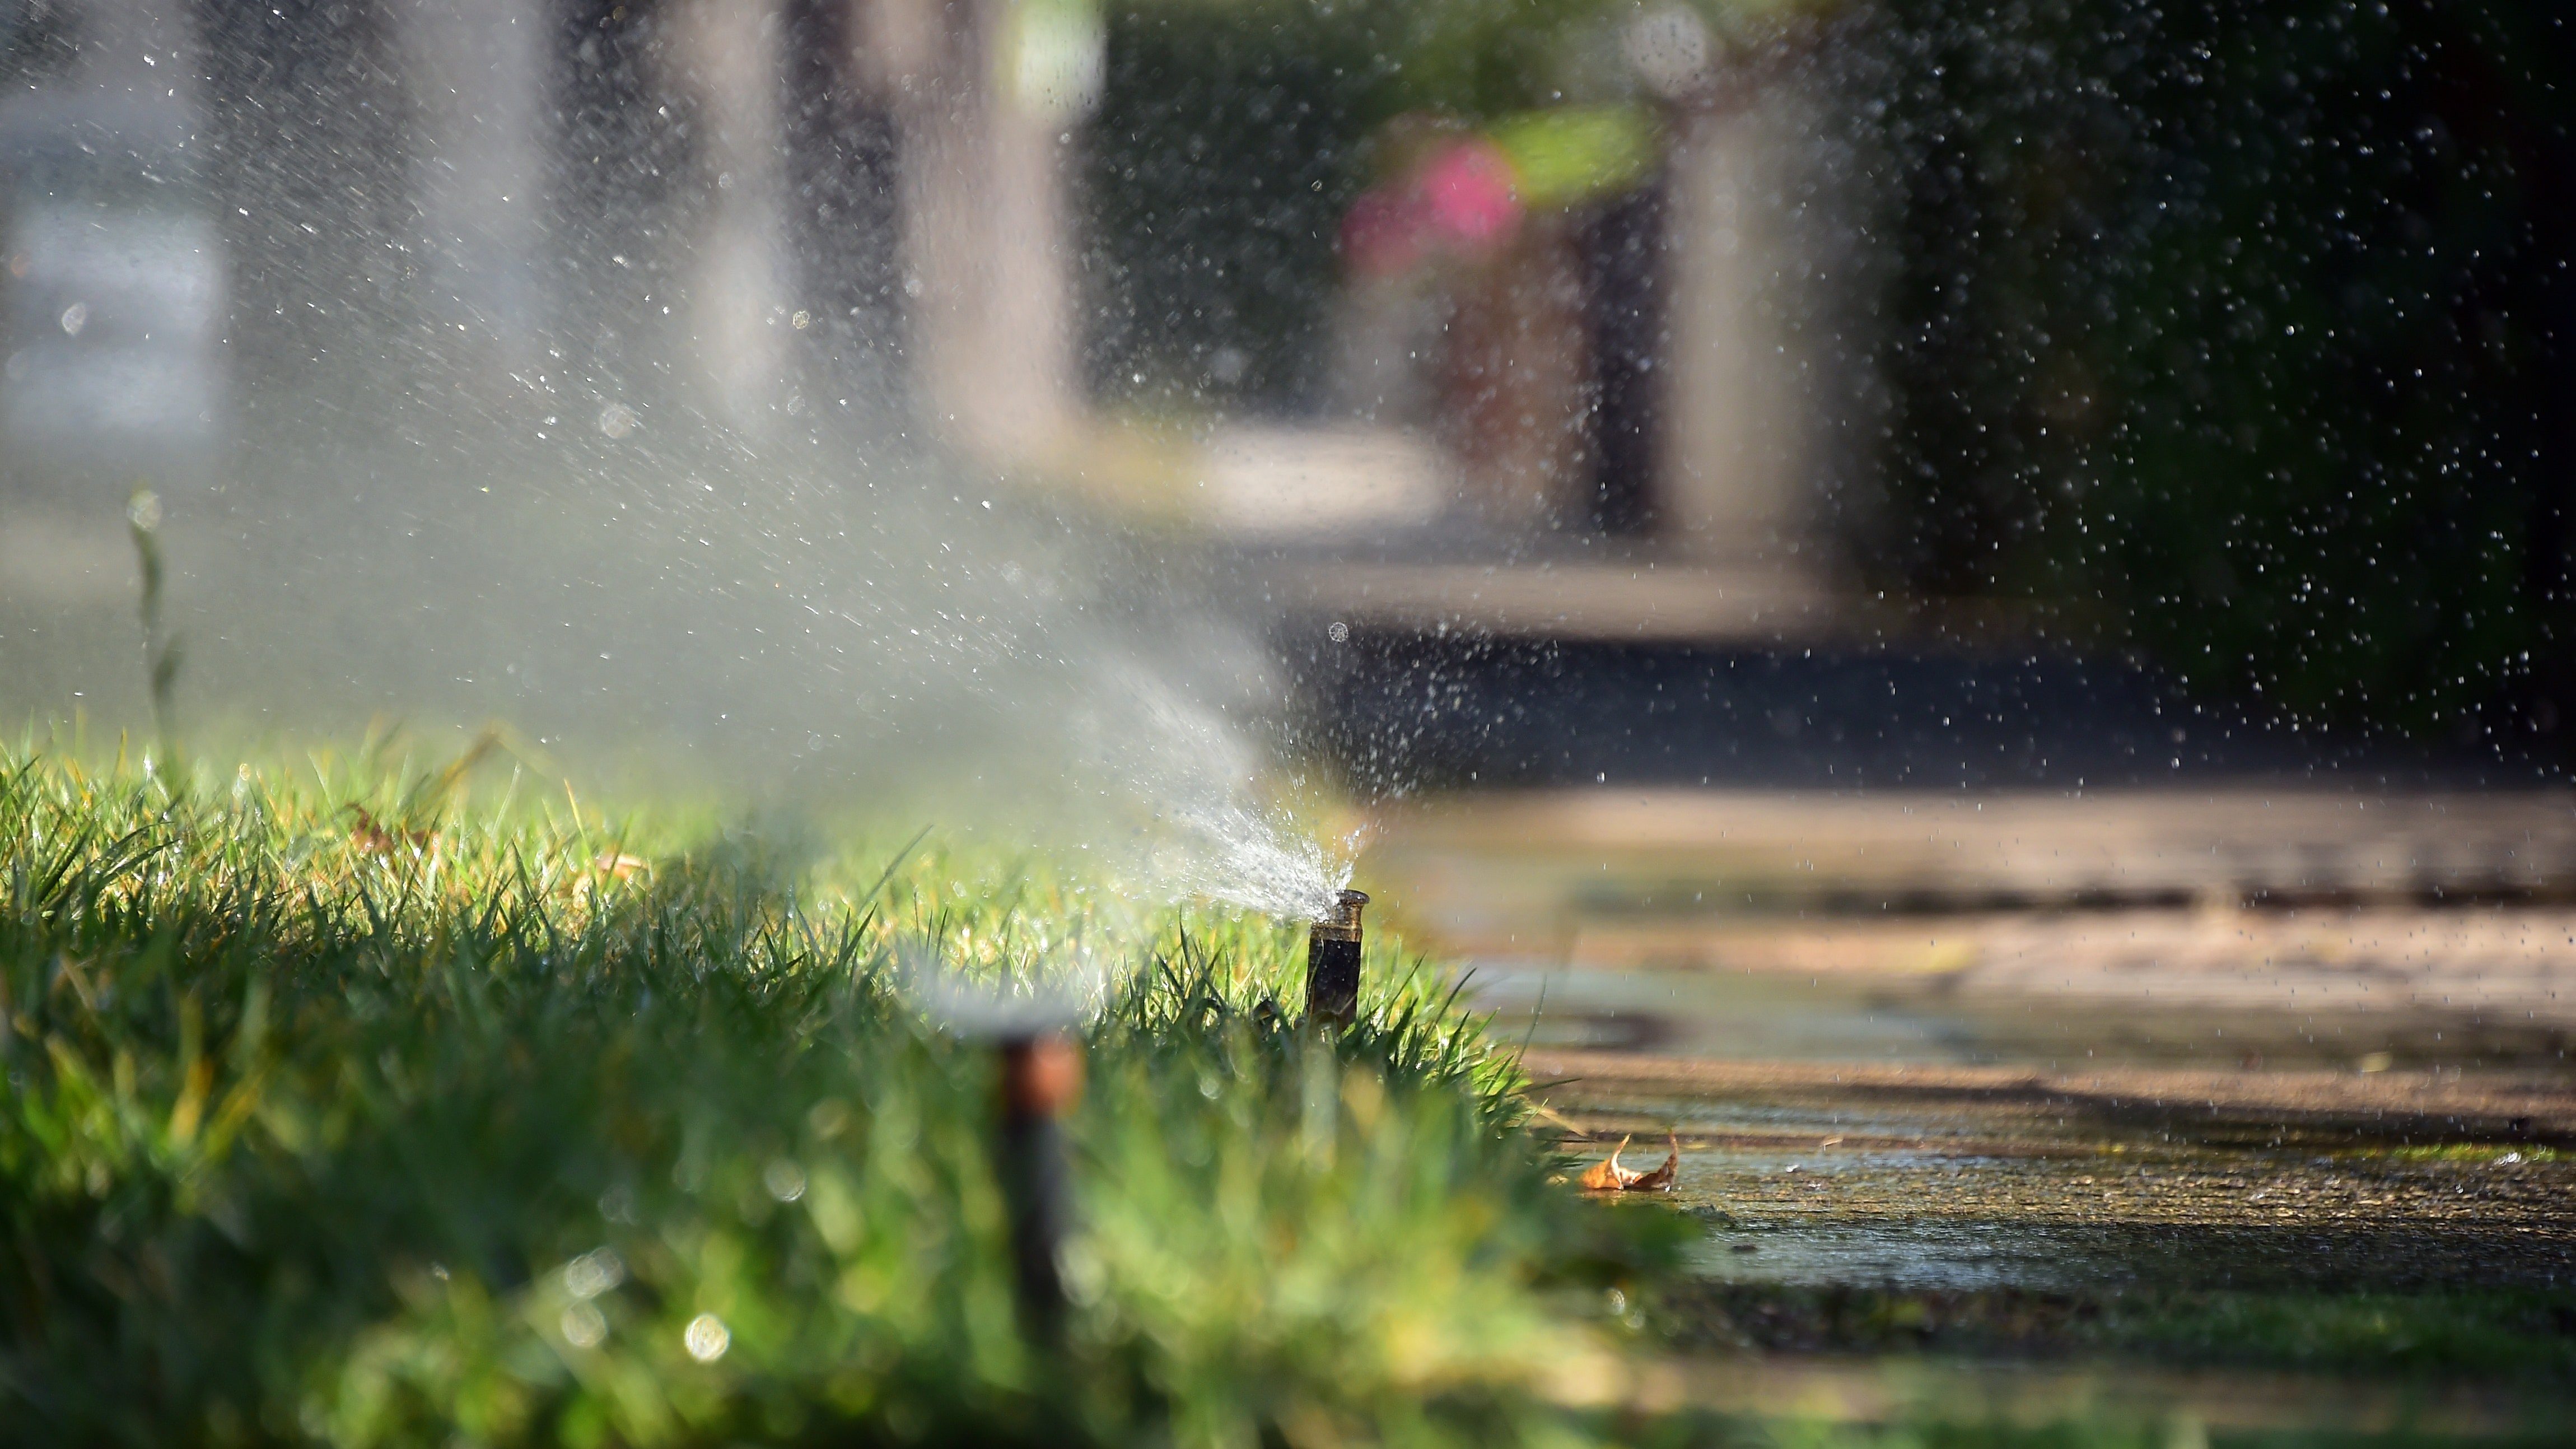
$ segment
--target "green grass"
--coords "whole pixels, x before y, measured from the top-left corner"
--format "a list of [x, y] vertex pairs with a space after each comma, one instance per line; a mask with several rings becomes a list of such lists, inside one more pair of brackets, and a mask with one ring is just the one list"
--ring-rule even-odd
[[[1610, 1352], [1601, 1287], [1665, 1260], [1677, 1220], [1586, 1205], [1547, 1180], [1556, 1163], [1519, 1126], [1515, 1075], [1427, 969], [1374, 944], [1362, 1025], [1326, 1046], [1260, 1006], [1295, 1001], [1303, 963], [1297, 932], [1243, 917], [1170, 912], [1138, 923], [1109, 890], [1024, 867], [882, 848], [785, 860], [740, 833], [682, 824], [612, 830], [550, 794], [459, 804], [458, 779], [367, 760], [167, 782], [22, 755], [0, 765], [0, 1440], [31, 1443], [664, 1444], [797, 1441], [1550, 1442], [1589, 1437], [1587, 1420], [1553, 1402]], [[1130, 964], [1087, 1028], [1090, 1086], [1070, 1126], [1081, 1229], [1066, 1255], [1074, 1306], [1057, 1345], [1022, 1330], [993, 1163], [991, 1054], [941, 1031], [898, 987], [925, 952], [997, 977], [1086, 950]], [[685, 1339], [702, 1314], [722, 1322], [726, 1350], [702, 1362]]]
[[[1039, 863], [731, 827], [711, 816], [617, 822], [520, 778], [465, 788], [482, 751], [433, 771], [386, 758], [381, 740], [355, 758], [165, 782], [146, 770], [0, 755], [0, 1444], [652, 1445], [922, 1442], [1253, 1444], [2164, 1444], [2184, 1418], [2126, 1411], [2039, 1421], [1975, 1406], [1902, 1409], [1885, 1422], [1617, 1407], [1630, 1353], [1755, 1348], [1921, 1363], [2075, 1353], [2175, 1363], [2564, 1383], [2564, 1295], [2413, 1300], [2136, 1296], [2090, 1310], [2044, 1297], [1734, 1289], [1672, 1281], [1692, 1220], [1649, 1203], [1591, 1204], [1552, 1179], [1566, 1166], [1522, 1127], [1515, 1066], [1450, 999], [1446, 974], [1373, 939], [1361, 1025], [1329, 1044], [1297, 1028], [1302, 933], [1240, 914], [1149, 910]], [[942, 1028], [906, 988], [930, 956], [997, 987], [1084, 960], [1107, 967], [1086, 1027], [1089, 1087], [1069, 1126], [1080, 1224], [1064, 1263], [1073, 1302], [1059, 1337], [1031, 1334], [1016, 1298], [993, 1150], [996, 1086], [991, 1052]]]

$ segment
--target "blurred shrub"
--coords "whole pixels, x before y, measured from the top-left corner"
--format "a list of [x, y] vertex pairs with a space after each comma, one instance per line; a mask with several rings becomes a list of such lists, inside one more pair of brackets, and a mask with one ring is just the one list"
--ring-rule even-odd
[[[1856, 148], [1878, 261], [1871, 354], [1886, 427], [1830, 496], [1858, 582], [1903, 593], [2030, 600], [2049, 627], [2141, 646], [2201, 690], [2263, 697], [2302, 721], [2478, 736], [2507, 726], [2549, 731], [2576, 714], [2576, 618], [2569, 596], [2569, 491], [2576, 476], [2576, 146], [2569, 133], [2576, 40], [2555, 8], [2528, 0], [2163, 4], [2150, 0], [1884, 0], [1811, 6], [1705, 3], [1714, 35], [1756, 51], [1795, 31], [1801, 71], [1838, 100], [1831, 145]], [[1314, 393], [1337, 219], [1366, 178], [1366, 139], [1389, 117], [1417, 108], [1483, 121], [1523, 108], [1595, 100], [1623, 84], [1605, 35], [1636, 8], [1597, 0], [1399, 5], [1370, 0], [1126, 0], [1112, 7], [1109, 99], [1092, 136], [1096, 368], [1112, 387], [1291, 408]], [[1779, 32], [1749, 18], [1805, 15]]]
[[2552, 728], [2571, 706], [2566, 560], [2576, 302], [2565, 268], [2576, 251], [2576, 158], [2568, 133], [2570, 35], [2549, 7], [2508, 1], [2169, 5], [2132, 0], [1894, 0], [1860, 25], [1895, 184], [1885, 196], [1900, 273], [1886, 312], [1881, 370], [1894, 404], [1883, 510], [1858, 536], [1864, 573], [1915, 592], [2019, 594], [2138, 642], [2201, 688], [2258, 693], [2308, 722], [2492, 731], [2509, 705], [2533, 728]]

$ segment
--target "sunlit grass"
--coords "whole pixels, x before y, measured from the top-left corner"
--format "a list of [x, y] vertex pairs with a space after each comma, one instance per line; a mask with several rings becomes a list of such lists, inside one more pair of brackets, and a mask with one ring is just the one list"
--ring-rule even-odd
[[[718, 820], [622, 821], [494, 763], [469, 802], [464, 773], [375, 750], [169, 782], [23, 754], [0, 761], [0, 1232], [0, 1438], [51, 1442], [688, 1443], [828, 1437], [1204, 1442], [1552, 1441], [1584, 1426], [1551, 1401], [1604, 1351], [1591, 1326], [1603, 1285], [1665, 1252], [1667, 1219], [1593, 1209], [1550, 1183], [1546, 1151], [1519, 1130], [1515, 1072], [1449, 998], [1445, 973], [1376, 944], [1361, 1025], [1329, 1046], [1295, 1026], [1303, 944], [1295, 930], [1240, 916], [1137, 909], [1104, 883], [902, 843], [793, 853]], [[1040, 1347], [1020, 1324], [991, 1152], [991, 1057], [941, 1028], [902, 988], [925, 954], [991, 979], [1090, 968], [1090, 1088], [1071, 1125], [1081, 1226], [1064, 1265], [1074, 1303], [1060, 1346]]]
[[[1668, 1277], [1692, 1220], [1649, 1203], [1584, 1203], [1522, 1121], [1517, 1070], [1453, 999], [1449, 973], [1375, 936], [1359, 1027], [1329, 1046], [1301, 1030], [1302, 932], [1252, 916], [1140, 906], [1107, 881], [895, 833], [751, 830], [708, 811], [619, 815], [491, 752], [469, 770], [379, 741], [363, 749], [165, 782], [140, 767], [10, 755], [0, 776], [0, 1443], [667, 1444], [858, 1440], [1224, 1444], [1660, 1442], [2001, 1443], [2001, 1419], [1910, 1409], [1882, 1427], [1781, 1416], [1603, 1410], [1658, 1371], [1632, 1355], [1708, 1344]], [[2563, 1378], [2559, 1296], [2335, 1297], [2149, 1297], [2049, 1336], [2048, 1351], [2318, 1371]], [[1090, 1082], [1070, 1127], [1080, 1224], [1062, 1267], [1072, 1301], [1059, 1341], [1032, 1335], [1017, 1301], [993, 1150], [995, 1067], [918, 989], [931, 962], [979, 983], [1080, 982]], [[2111, 1412], [2012, 1432], [2031, 1443], [2167, 1443], [2165, 1420]], [[1898, 1294], [1838, 1350], [1938, 1361]], [[1727, 1303], [1780, 1317], [1800, 1295], [1746, 1290]]]

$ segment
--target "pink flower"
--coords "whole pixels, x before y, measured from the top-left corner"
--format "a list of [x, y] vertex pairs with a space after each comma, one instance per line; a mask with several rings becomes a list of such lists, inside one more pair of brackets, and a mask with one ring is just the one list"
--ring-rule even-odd
[[1355, 271], [1365, 275], [1384, 276], [1406, 271], [1435, 253], [1474, 258], [1505, 242], [1516, 229], [1524, 210], [1517, 194], [1510, 164], [1499, 148], [1479, 136], [1453, 141], [1432, 154], [1413, 174], [1383, 184], [1359, 196], [1345, 217], [1340, 232], [1341, 250]]
[[1432, 224], [1442, 241], [1463, 252], [1478, 252], [1507, 237], [1518, 224], [1522, 211], [1509, 161], [1496, 145], [1478, 136], [1460, 141], [1436, 153], [1423, 168], [1418, 184]]

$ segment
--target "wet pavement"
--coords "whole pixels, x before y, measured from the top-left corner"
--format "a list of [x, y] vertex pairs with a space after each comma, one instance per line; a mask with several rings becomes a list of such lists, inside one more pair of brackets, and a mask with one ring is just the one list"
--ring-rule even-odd
[[[1929, 1079], [1919, 1092], [1895, 1089], [1896, 1072], [1711, 1068], [1694, 1090], [1598, 1070], [1613, 1053], [1535, 1054], [1542, 1118], [1575, 1164], [1627, 1142], [1626, 1162], [1652, 1167], [1673, 1142], [1681, 1160], [1673, 1193], [1621, 1206], [1684, 1212], [1699, 1228], [1683, 1281], [1654, 1299], [1651, 1330], [1672, 1348], [1674, 1401], [1730, 1416], [1873, 1424], [2069, 1425], [2125, 1443], [2140, 1426], [2196, 1443], [2203, 1429], [2552, 1441], [2576, 1415], [2576, 1152], [2494, 1139], [2520, 1119], [2486, 1119], [2470, 1131], [2428, 1131], [2422, 1116], [2396, 1127], [2373, 1103], [2400, 1085], [2383, 1074], [2341, 1076], [2369, 1088], [2337, 1104], [2326, 1073], [2297, 1074], [2297, 1112], [2238, 1111], [2213, 1121], [2194, 1098], [2145, 1098], [2138, 1113], [2098, 1111], [2103, 1099], [1995, 1086], [2012, 1070], [1904, 1072]], [[2100, 1080], [2118, 1088], [2170, 1090], [2190, 1078], [2169, 1071], [2113, 1069]], [[2546, 1080], [2523, 1077], [2504, 1095], [2566, 1096]], [[2448, 1089], [2490, 1091], [2464, 1072]]]
[[2354, 971], [2318, 986], [2276, 961], [2258, 974], [2086, 960], [2069, 948], [2051, 969], [1895, 973], [1843, 970], [1564, 967], [1509, 959], [1475, 962], [1466, 993], [1492, 1017], [1495, 1036], [1540, 1049], [1594, 1049], [1703, 1060], [2022, 1065], [2054, 1071], [2144, 1065], [2244, 1070], [2321, 1069], [2365, 1074], [2400, 1069], [2515, 1070], [2576, 1078], [2576, 1030], [2557, 1009], [2558, 973], [2509, 980], [2517, 995], [2498, 1000], [2500, 975], [2395, 984]]
[[2421, 1289], [2457, 1285], [2576, 1288], [2576, 1076], [2554, 1052], [2503, 1066], [2467, 1055], [2396, 1065], [2377, 1034], [2307, 1043], [2297, 1021], [2235, 1013], [2223, 1039], [2207, 1014], [2177, 1009], [2163, 1027], [2069, 1003], [2022, 1002], [2018, 1009], [1894, 1006], [1851, 988], [1693, 972], [1496, 973], [1479, 983], [1498, 1035], [1521, 1043], [1552, 1121], [1576, 1153], [1632, 1138], [1631, 1157], [1659, 1160], [1668, 1135], [1682, 1148], [1676, 1197], [1711, 1224], [1695, 1270], [1717, 1280], [1942, 1289], [2097, 1290], [2118, 1287]]
[[[2114, 732], [2022, 772], [1890, 753], [1905, 788], [1846, 789], [1827, 751], [1807, 779], [1776, 759], [1733, 788], [1481, 790], [1382, 807], [1358, 877], [1406, 937], [1472, 969], [1464, 991], [1529, 1068], [1540, 1122], [1560, 1140], [1570, 1179], [1624, 1141], [1626, 1165], [1650, 1170], [1677, 1147], [1675, 1191], [1621, 1205], [1686, 1214], [1694, 1229], [1683, 1280], [1645, 1290], [1619, 1314], [1672, 1353], [1672, 1400], [1716, 1413], [1896, 1425], [2088, 1425], [2069, 1442], [2206, 1442], [2205, 1430], [2563, 1440], [2576, 1394], [2576, 795], [2379, 775], [2285, 786], [2250, 755], [2166, 753], [2179, 788], [2054, 788], [2065, 759], [2093, 783], [2148, 737]], [[2010, 757], [2018, 741], [1926, 727], [1914, 735]], [[1766, 751], [1803, 749], [1807, 722], [1782, 713]], [[2129, 715], [2156, 717], [2144, 684]]]
[[2527, 1288], [2576, 1287], [2576, 1161], [2550, 1148], [2251, 1148], [2176, 1140], [2170, 1132], [2106, 1137], [2090, 1124], [1979, 1123], [1954, 1107], [1908, 1119], [1872, 1103], [1790, 1110], [1702, 1099], [1592, 1100], [1565, 1114], [1588, 1131], [1576, 1150], [1633, 1135], [1632, 1157], [1656, 1159], [1666, 1123], [1684, 1142], [1674, 1201], [1703, 1215], [1709, 1231], [1693, 1270], [1722, 1281], [1949, 1290], [2009, 1288], [2060, 1293], [2124, 1288], [2418, 1290], [2467, 1284]]
[[1469, 987], [1531, 1069], [1541, 1121], [1577, 1167], [1626, 1142], [1625, 1163], [1651, 1168], [1678, 1147], [1675, 1191], [1627, 1207], [1684, 1212], [1698, 1228], [1682, 1282], [1639, 1316], [1672, 1347], [1674, 1398], [1722, 1416], [1875, 1424], [2054, 1425], [2196, 1443], [2219, 1431], [2551, 1442], [2576, 1415], [2576, 1084], [2557, 1025], [2502, 1021], [2396, 995], [2330, 1012], [2174, 990], [2168, 1000], [2075, 991], [1926, 989], [1921, 973], [1688, 967], [1618, 969], [1487, 960]]

